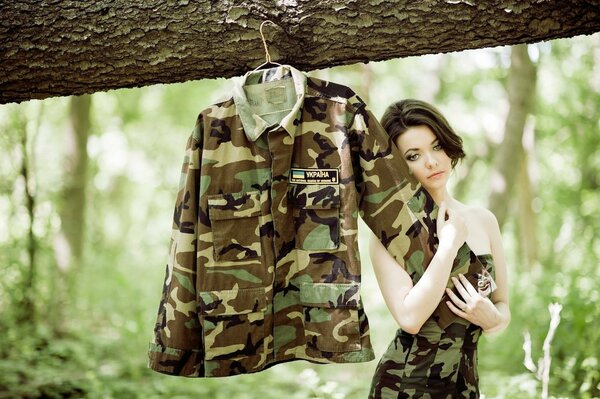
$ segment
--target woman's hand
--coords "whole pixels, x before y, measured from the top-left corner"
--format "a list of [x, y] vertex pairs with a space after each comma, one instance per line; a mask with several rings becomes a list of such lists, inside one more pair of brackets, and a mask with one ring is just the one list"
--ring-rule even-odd
[[455, 286], [462, 297], [461, 299], [450, 289], [446, 287], [446, 292], [451, 300], [446, 302], [451, 311], [455, 314], [465, 319], [470, 322], [480, 326], [485, 330], [492, 329], [502, 322], [502, 318], [500, 313], [490, 299], [481, 295], [473, 285], [460, 273], [458, 278], [454, 277], [451, 278]]
[[440, 248], [445, 248], [457, 251], [464, 243], [468, 235], [468, 230], [464, 218], [459, 213], [452, 209], [448, 209], [445, 202], [443, 200], [439, 207], [436, 225]]

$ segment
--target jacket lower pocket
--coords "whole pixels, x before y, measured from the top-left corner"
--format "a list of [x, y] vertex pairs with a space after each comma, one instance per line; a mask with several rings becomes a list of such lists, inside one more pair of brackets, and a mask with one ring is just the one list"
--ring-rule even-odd
[[254, 289], [247, 289], [199, 292], [200, 319], [203, 329], [204, 339], [205, 359], [209, 360], [245, 358], [255, 355], [265, 353], [267, 345], [265, 331], [265, 313], [267, 306], [266, 288], [258, 288]]
[[333, 352], [345, 352], [361, 349], [360, 339], [359, 310], [359, 284], [304, 283], [300, 288], [300, 294], [304, 312], [305, 332], [308, 346], [322, 351]]
[[260, 202], [260, 191], [212, 195], [208, 197], [208, 206], [213, 238], [214, 256], [215, 261], [232, 261], [256, 258], [261, 257], [260, 226], [260, 221], [259, 217], [261, 213]]

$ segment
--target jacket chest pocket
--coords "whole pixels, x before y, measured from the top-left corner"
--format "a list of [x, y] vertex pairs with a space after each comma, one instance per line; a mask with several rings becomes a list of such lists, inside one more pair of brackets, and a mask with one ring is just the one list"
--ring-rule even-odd
[[208, 208], [213, 238], [214, 256], [215, 261], [232, 261], [257, 258], [261, 257], [260, 228], [260, 222], [259, 217], [261, 213], [260, 198], [260, 192], [254, 190], [253, 192], [212, 195], [208, 196]]
[[[247, 362], [252, 361], [264, 361], [264, 354], [268, 343], [265, 334], [265, 312], [268, 304], [265, 288], [247, 289], [199, 292], [199, 311], [204, 337], [205, 360], [243, 359]], [[257, 363], [250, 367], [259, 367]]]
[[307, 250], [329, 250], [338, 248], [340, 239], [339, 226], [340, 199], [339, 184], [291, 184], [288, 193], [288, 200], [293, 210], [295, 235], [296, 239], [296, 248]]

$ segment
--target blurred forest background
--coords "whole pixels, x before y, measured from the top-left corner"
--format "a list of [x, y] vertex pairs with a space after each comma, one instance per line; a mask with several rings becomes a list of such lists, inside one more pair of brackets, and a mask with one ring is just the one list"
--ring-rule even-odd
[[[221, 379], [186, 379], [161, 375], [148, 370], [146, 350], [152, 335], [164, 274], [174, 202], [186, 140], [201, 109], [230, 94], [230, 80], [218, 79], [104, 92], [86, 96], [0, 105], [0, 367], [0, 398], [299, 398], [365, 399], [376, 362], [348, 365], [314, 365], [304, 361], [282, 364], [260, 373]], [[440, 108], [465, 141], [468, 156], [452, 178], [453, 193], [464, 202], [491, 207], [501, 221], [510, 274], [512, 323], [504, 333], [483, 337], [479, 355], [482, 395], [486, 398], [538, 398], [543, 385], [524, 364], [524, 333], [531, 334], [533, 363], [539, 359], [550, 322], [549, 304], [562, 304], [561, 318], [551, 345], [550, 396], [557, 398], [600, 398], [600, 190], [600, 34], [534, 44], [417, 57], [313, 71], [309, 74], [351, 86], [379, 117], [390, 102], [409, 97], [431, 101]], [[378, 291], [363, 238], [363, 296], [377, 356], [381, 356], [397, 329]]]

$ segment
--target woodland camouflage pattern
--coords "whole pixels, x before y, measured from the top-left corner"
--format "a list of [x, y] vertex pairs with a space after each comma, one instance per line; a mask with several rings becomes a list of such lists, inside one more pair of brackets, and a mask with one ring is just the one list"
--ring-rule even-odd
[[[201, 112], [188, 142], [175, 206], [169, 256], [153, 341], [149, 348], [150, 368], [162, 373], [192, 377], [218, 377], [259, 371], [277, 363], [300, 359], [319, 363], [362, 362], [374, 359], [368, 323], [359, 293], [361, 272], [357, 238], [359, 214], [401, 264], [428, 264], [433, 254], [435, 237], [430, 237], [425, 206], [433, 201], [408, 174], [406, 163], [361, 99], [347, 87], [306, 76], [288, 65], [247, 74], [235, 87], [234, 96]], [[281, 111], [260, 116], [253, 112], [267, 102], [281, 105]], [[309, 174], [326, 176], [329, 180], [312, 178]]]
[[[372, 381], [369, 399], [384, 399], [415, 398], [430, 399], [479, 398], [477, 363], [477, 344], [482, 331], [480, 327], [458, 317], [443, 329], [438, 322], [438, 315], [433, 315], [423, 326], [418, 334], [412, 335], [399, 329], [394, 339], [389, 346], [379, 363]], [[494, 274], [493, 259], [491, 255], [479, 255], [474, 261], [493, 278]], [[411, 274], [414, 283], [424, 272], [412, 269]], [[452, 275], [457, 274], [462, 262], [455, 262]], [[467, 251], [463, 250], [457, 258], [462, 258]]]

